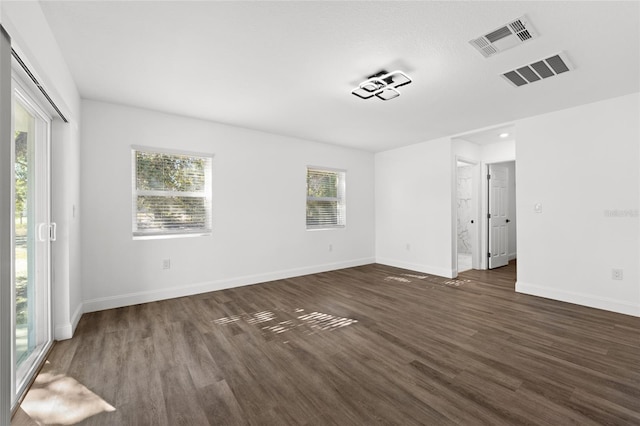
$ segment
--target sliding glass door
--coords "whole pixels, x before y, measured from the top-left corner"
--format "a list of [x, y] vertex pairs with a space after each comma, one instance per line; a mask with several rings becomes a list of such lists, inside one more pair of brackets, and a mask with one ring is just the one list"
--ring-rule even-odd
[[22, 394], [42, 361], [52, 342], [51, 321], [50, 266], [50, 243], [55, 237], [55, 225], [50, 222], [50, 184], [49, 159], [50, 119], [18, 81], [14, 79], [13, 102], [14, 168], [14, 228], [13, 232], [14, 254], [14, 308], [13, 312], [14, 332], [14, 394], [16, 399]]

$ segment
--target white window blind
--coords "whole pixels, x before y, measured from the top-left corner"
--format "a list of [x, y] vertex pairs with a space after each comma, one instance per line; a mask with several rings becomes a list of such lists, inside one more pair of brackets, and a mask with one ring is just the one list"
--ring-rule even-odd
[[345, 180], [346, 173], [343, 171], [311, 167], [307, 167], [307, 206], [306, 221], [307, 229], [318, 229], [343, 227], [346, 225]]
[[144, 148], [133, 147], [132, 154], [133, 198], [133, 237], [210, 233], [212, 226], [211, 175], [212, 156], [204, 154], [180, 153]]

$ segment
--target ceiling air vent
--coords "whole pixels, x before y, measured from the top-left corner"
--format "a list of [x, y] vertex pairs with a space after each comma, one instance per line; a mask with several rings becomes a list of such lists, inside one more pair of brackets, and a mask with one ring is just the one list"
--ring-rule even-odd
[[476, 49], [485, 57], [490, 57], [500, 52], [516, 46], [538, 36], [532, 25], [528, 20], [524, 14], [523, 16], [509, 23], [469, 42]]
[[563, 51], [562, 52], [545, 59], [537, 61], [528, 65], [523, 66], [511, 71], [502, 74], [503, 77], [513, 85], [517, 87], [521, 86], [566, 72], [574, 68]]

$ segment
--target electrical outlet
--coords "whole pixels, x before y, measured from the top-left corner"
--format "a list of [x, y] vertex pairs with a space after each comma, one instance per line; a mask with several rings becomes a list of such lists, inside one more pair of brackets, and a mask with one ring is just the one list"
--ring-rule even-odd
[[615, 280], [623, 280], [623, 269], [612, 269], [612, 279]]
[[162, 263], [163, 270], [164, 269], [170, 269], [171, 267], [171, 263], [170, 259], [164, 259]]
[[333, 247], [332, 244], [329, 244], [328, 249], [329, 252], [332, 252], [333, 251]]
[[411, 250], [411, 246], [410, 243], [407, 243], [406, 246], [406, 250], [409, 251]]

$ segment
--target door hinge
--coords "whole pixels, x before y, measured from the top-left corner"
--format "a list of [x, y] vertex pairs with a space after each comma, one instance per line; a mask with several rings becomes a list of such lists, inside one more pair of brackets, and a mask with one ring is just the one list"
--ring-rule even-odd
[[491, 219], [491, 215], [489, 212], [487, 215], [488, 220], [489, 219]]
[[491, 175], [489, 174], [487, 174], [487, 180], [490, 180], [491, 179]]
[[488, 258], [492, 257], [491, 256], [491, 253], [487, 253]]

